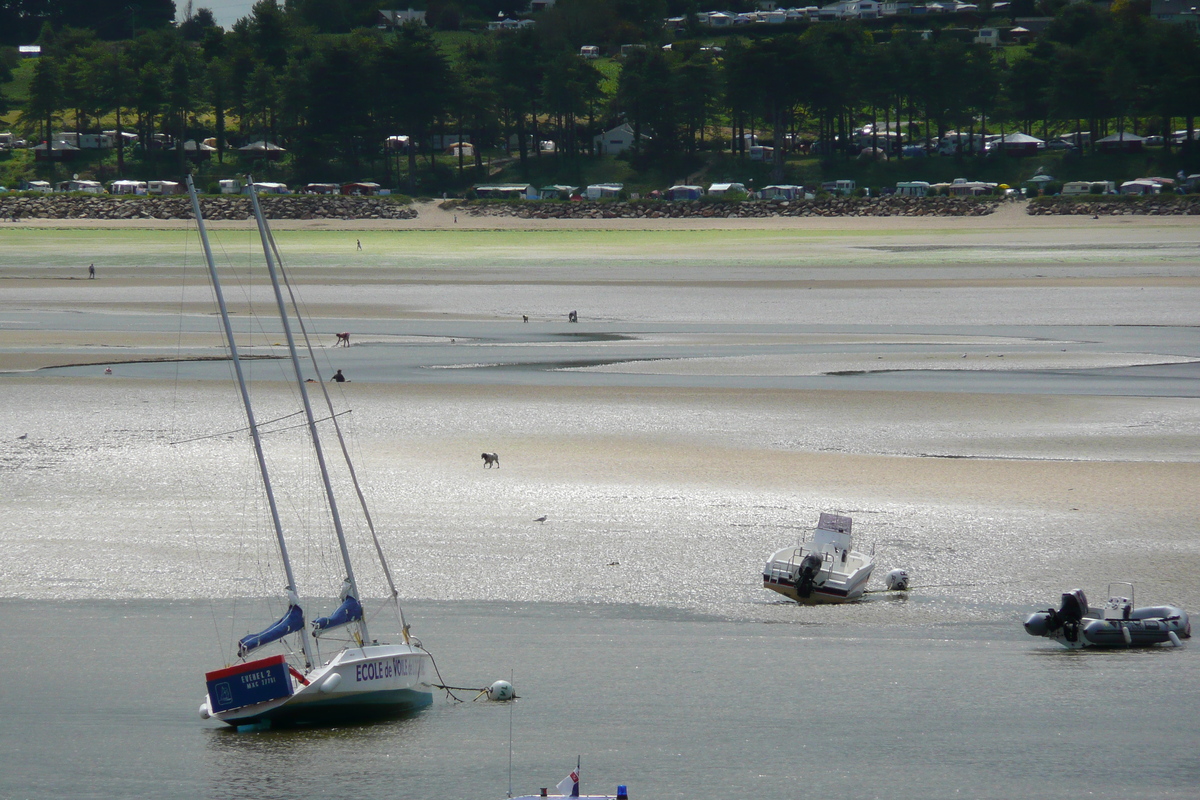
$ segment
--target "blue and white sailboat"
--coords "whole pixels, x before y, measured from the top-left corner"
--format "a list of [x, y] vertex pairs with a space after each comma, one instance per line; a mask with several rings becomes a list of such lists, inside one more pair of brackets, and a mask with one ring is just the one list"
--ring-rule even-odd
[[[302, 375], [298, 350], [282, 288], [286, 283], [276, 266], [278, 252], [262, 214], [252, 180], [246, 186], [257, 222], [276, 302], [323, 485], [346, 576], [337, 609], [307, 626], [254, 414], [195, 188], [189, 175], [188, 188], [250, 432], [286, 578], [288, 609], [278, 621], [261, 632], [240, 639], [235, 662], [205, 674], [208, 688], [199, 715], [237, 726], [257, 724], [296, 724], [359, 720], [401, 714], [432, 703], [432, 656], [411, 637], [398, 602], [398, 595], [324, 385], [320, 383], [339, 442], [390, 590], [404, 640], [401, 644], [383, 644], [371, 638], [307, 387]], [[335, 629], [348, 629], [351, 642], [320, 664], [317, 639]], [[299, 653], [294, 664], [284, 653], [251, 659], [259, 648], [294, 637]], [[313, 351], [299, 314], [295, 315], [311, 358]]]

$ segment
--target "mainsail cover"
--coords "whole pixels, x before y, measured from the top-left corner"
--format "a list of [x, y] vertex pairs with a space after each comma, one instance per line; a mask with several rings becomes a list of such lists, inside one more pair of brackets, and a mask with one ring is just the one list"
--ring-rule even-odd
[[329, 616], [318, 618], [311, 622], [315, 636], [321, 631], [363, 619], [363, 610], [360, 604], [353, 595], [346, 595], [340, 606]]
[[292, 604], [282, 618], [262, 632], [244, 637], [239, 641], [238, 656], [244, 657], [253, 650], [264, 645], [282, 638], [287, 635], [304, 629], [304, 616], [300, 605]]

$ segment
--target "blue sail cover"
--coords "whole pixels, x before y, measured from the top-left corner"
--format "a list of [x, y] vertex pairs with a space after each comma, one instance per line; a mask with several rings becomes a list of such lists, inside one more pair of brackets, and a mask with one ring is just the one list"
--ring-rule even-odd
[[291, 633], [302, 630], [304, 626], [304, 618], [302, 609], [294, 604], [289, 606], [288, 610], [281, 619], [262, 632], [244, 637], [239, 642], [238, 656], [243, 658], [250, 652], [259, 647], [282, 638]]
[[311, 622], [315, 635], [323, 630], [347, 624], [362, 619], [363, 611], [359, 602], [351, 595], [347, 595], [340, 606], [329, 616], [316, 619]]

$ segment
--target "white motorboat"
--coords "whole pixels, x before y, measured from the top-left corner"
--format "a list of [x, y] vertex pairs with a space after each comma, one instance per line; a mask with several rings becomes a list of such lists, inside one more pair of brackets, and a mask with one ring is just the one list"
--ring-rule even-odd
[[797, 546], [780, 549], [768, 560], [763, 571], [763, 586], [803, 604], [842, 603], [859, 599], [863, 594], [874, 567], [873, 556], [853, 549], [851, 517], [821, 512], [817, 527], [809, 541], [801, 541]]
[[[318, 383], [329, 409], [328, 418], [337, 437], [391, 595], [404, 643], [385, 644], [371, 638], [342, 524], [306, 382], [303, 377], [291, 319], [294, 315], [310, 359], [316, 360], [302, 319], [285, 303], [281, 285], [290, 288], [271, 235], [259, 207], [252, 180], [246, 187], [258, 225], [278, 312], [291, 359], [291, 368], [325, 491], [325, 499], [346, 575], [336, 611], [306, 623], [259, 432], [195, 188], [189, 175], [187, 183], [234, 370], [286, 578], [287, 610], [277, 622], [259, 633], [242, 637], [226, 666], [206, 673], [207, 693], [199, 709], [201, 716], [236, 726], [263, 724], [296, 724], [360, 720], [400, 714], [427, 706], [432, 702], [433, 658], [410, 634], [398, 601], [398, 594], [372, 522], [324, 383]], [[321, 662], [320, 637], [345, 636], [334, 654]], [[286, 652], [250, 660], [250, 654], [278, 642]]]
[[1061, 608], [1035, 612], [1026, 619], [1024, 626], [1029, 635], [1046, 637], [1070, 649], [1089, 647], [1119, 648], [1163, 644], [1181, 646], [1181, 639], [1191, 637], [1191, 627], [1187, 612], [1171, 605], [1135, 608], [1133, 583], [1116, 583], [1109, 585], [1109, 598], [1101, 609], [1091, 609], [1082, 590], [1063, 593]]

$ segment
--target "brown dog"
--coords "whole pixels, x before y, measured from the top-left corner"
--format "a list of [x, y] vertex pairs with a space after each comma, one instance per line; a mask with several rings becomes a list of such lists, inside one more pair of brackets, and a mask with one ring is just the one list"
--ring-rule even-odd
[[485, 468], [489, 468], [494, 467], [498, 468], [500, 467], [498, 454], [492, 453], [482, 453], [482, 460], [483, 458]]

